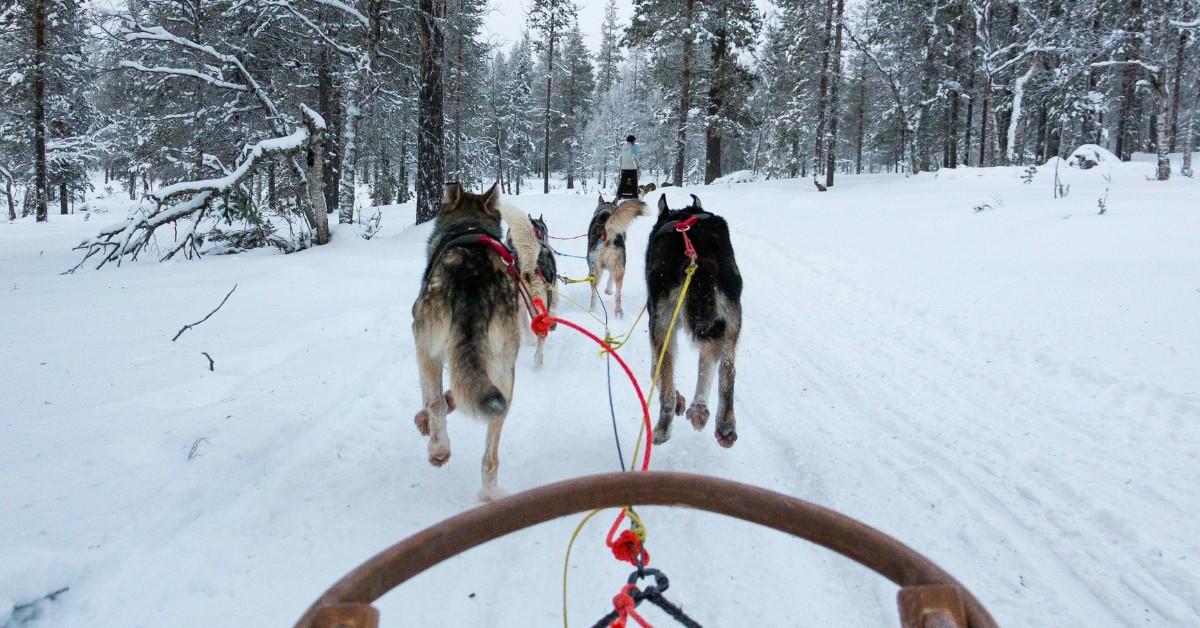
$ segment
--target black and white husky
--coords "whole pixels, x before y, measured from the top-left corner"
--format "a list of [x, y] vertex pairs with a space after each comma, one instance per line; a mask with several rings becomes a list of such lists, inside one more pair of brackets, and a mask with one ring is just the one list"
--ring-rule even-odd
[[[500, 216], [508, 223], [519, 261], [519, 275], [534, 294], [546, 298], [535, 270], [539, 245], [526, 215], [502, 203], [498, 185], [481, 195], [467, 193], [457, 182], [445, 185], [442, 208], [428, 244], [428, 260], [419, 294], [413, 306], [413, 330], [424, 407], [414, 417], [421, 434], [428, 436], [428, 461], [439, 468], [449, 460], [451, 453], [445, 418], [457, 406], [489, 422], [483, 459], [481, 500], [491, 500], [504, 494], [497, 484], [499, 435], [512, 401], [515, 365], [519, 348], [522, 318], [517, 279], [512, 275], [501, 239]], [[443, 366], [448, 363], [450, 378], [449, 392], [443, 388]]]
[[698, 267], [693, 276], [676, 330], [665, 353], [657, 385], [660, 392], [660, 413], [653, 435], [656, 445], [669, 440], [673, 417], [684, 412], [685, 399], [674, 387], [675, 335], [686, 329], [700, 349], [696, 391], [686, 416], [697, 430], [704, 429], [710, 414], [707, 404], [714, 370], [719, 367], [719, 389], [715, 437], [721, 446], [730, 448], [737, 439], [735, 413], [733, 409], [736, 349], [741, 328], [742, 314], [740, 300], [743, 285], [725, 220], [704, 210], [699, 199], [693, 194], [691, 206], [677, 210], [670, 210], [663, 194], [658, 201], [659, 214], [647, 246], [646, 261], [649, 324], [653, 359], [657, 361], [689, 264], [683, 236], [675, 229], [678, 223], [692, 216], [698, 219], [686, 232], [696, 250]]

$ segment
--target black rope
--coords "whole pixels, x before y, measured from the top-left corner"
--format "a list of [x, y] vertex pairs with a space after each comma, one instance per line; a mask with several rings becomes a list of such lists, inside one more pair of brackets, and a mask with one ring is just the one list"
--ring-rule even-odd
[[[669, 587], [669, 579], [660, 570], [651, 568], [638, 568], [628, 579], [627, 584], [636, 584], [638, 580], [648, 576], [653, 577], [654, 583], [642, 589], [635, 588], [629, 591], [629, 595], [637, 608], [643, 601], [648, 601], [661, 609], [680, 624], [689, 628], [703, 628], [700, 624], [686, 614], [681, 607], [676, 605], [665, 598], [663, 594]], [[606, 628], [620, 616], [615, 608], [594, 624], [591, 628]]]

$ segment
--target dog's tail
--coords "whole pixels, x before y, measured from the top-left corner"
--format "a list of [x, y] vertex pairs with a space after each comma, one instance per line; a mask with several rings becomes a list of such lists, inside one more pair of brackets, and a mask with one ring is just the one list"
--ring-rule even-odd
[[[500, 214], [509, 227], [509, 235], [517, 258], [520, 275], [532, 297], [541, 299], [548, 304], [549, 300], [547, 286], [537, 277], [538, 269], [538, 262], [542, 244], [538, 240], [529, 215], [501, 199], [497, 205]], [[546, 277], [546, 281], [553, 282], [554, 277]]]
[[700, 266], [693, 276], [685, 304], [685, 312], [688, 324], [697, 340], [720, 339], [726, 334], [727, 322], [718, 311], [718, 294], [714, 266], [711, 260], [700, 260]]
[[477, 317], [456, 321], [451, 332], [449, 368], [451, 390], [458, 405], [472, 414], [485, 418], [504, 414], [507, 409], [508, 402], [502, 393], [489, 377], [488, 348], [483, 344], [487, 342], [487, 322]]
[[648, 208], [646, 204], [639, 200], [626, 200], [619, 204], [615, 209], [605, 225], [606, 239], [610, 242], [614, 241], [617, 236], [624, 235], [633, 220], [637, 217], [645, 214]]

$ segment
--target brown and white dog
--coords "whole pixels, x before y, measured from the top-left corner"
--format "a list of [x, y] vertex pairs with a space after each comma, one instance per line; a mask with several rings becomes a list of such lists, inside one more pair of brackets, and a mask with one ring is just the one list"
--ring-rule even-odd
[[[525, 284], [540, 287], [535, 275], [539, 246], [528, 216], [502, 203], [498, 184], [482, 195], [465, 192], [457, 182], [445, 185], [442, 208], [428, 244], [428, 260], [421, 288], [413, 307], [413, 331], [421, 385], [423, 406], [414, 419], [421, 434], [428, 436], [428, 462], [439, 467], [448, 462], [451, 453], [445, 418], [457, 406], [489, 423], [483, 459], [481, 499], [487, 501], [504, 495], [497, 483], [499, 441], [501, 429], [511, 406], [515, 366], [520, 343], [522, 315], [517, 280], [510, 274], [504, 257], [496, 252], [502, 237], [500, 223], [502, 215], [508, 224]], [[443, 366], [449, 364], [450, 388], [443, 390]]]
[[588, 240], [587, 257], [590, 275], [594, 284], [589, 309], [594, 310], [598, 296], [598, 289], [604, 270], [609, 272], [608, 284], [605, 289], [606, 294], [613, 294], [613, 285], [616, 285], [614, 315], [619, 318], [623, 315], [622, 304], [622, 289], [626, 264], [626, 250], [625, 235], [634, 218], [645, 214], [647, 207], [641, 200], [606, 201], [601, 193], [588, 230]]

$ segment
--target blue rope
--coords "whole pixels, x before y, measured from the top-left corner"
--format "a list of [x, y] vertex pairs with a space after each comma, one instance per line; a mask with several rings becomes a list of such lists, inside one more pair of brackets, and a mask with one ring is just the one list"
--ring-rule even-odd
[[586, 256], [582, 256], [570, 254], [563, 253], [552, 249], [555, 254], [561, 256], [587, 260], [588, 258]]

